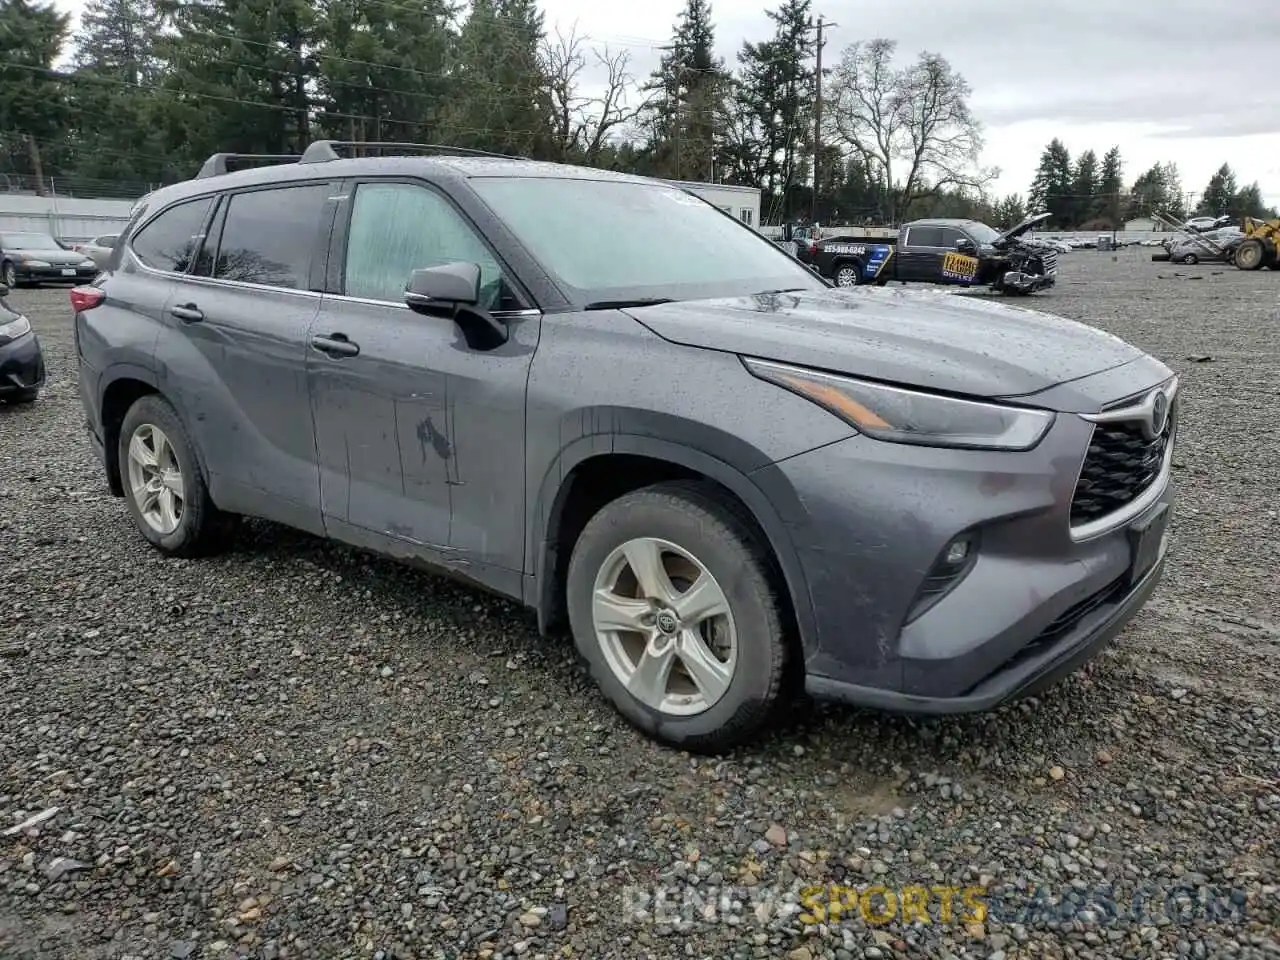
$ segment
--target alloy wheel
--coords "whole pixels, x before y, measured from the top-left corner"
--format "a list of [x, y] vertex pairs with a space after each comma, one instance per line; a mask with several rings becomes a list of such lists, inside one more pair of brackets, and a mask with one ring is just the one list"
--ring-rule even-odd
[[632, 696], [651, 709], [672, 716], [693, 716], [710, 708], [728, 692], [738, 661], [737, 633], [726, 592], [706, 567], [688, 551], [669, 541], [646, 537], [631, 540], [614, 549], [601, 566], [595, 580], [592, 597], [592, 619], [597, 641], [611, 670]]
[[181, 521], [185, 504], [185, 487], [182, 472], [173, 447], [167, 436], [154, 424], [142, 424], [135, 431], [128, 446], [128, 473], [130, 492], [143, 519], [151, 528], [163, 535], [173, 534]]

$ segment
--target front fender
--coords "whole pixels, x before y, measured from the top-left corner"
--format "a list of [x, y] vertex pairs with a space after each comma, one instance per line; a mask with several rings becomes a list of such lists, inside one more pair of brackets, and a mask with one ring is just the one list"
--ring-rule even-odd
[[[817, 633], [811, 602], [797, 554], [779, 507], [795, 517], [804, 510], [796, 497], [794, 504], [776, 504], [765, 496], [747, 473], [769, 464], [759, 451], [741, 467], [696, 447], [648, 434], [618, 432], [582, 436], [566, 445], [553, 460], [541, 481], [535, 497], [527, 546], [526, 568], [534, 572], [527, 599], [537, 609], [542, 623], [554, 605], [555, 572], [558, 548], [554, 532], [568, 487], [566, 481], [575, 469], [593, 458], [611, 455], [636, 455], [658, 460], [701, 474], [727, 488], [747, 507], [764, 534], [783, 575], [806, 657], [817, 648]], [[735, 444], [748, 446], [738, 439]]]

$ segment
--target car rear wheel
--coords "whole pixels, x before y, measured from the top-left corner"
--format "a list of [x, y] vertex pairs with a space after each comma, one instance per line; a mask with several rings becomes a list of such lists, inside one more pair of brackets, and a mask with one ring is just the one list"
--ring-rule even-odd
[[860, 284], [861, 266], [855, 262], [846, 262], [838, 265], [835, 271], [834, 279], [837, 287], [851, 287]]
[[706, 486], [684, 482], [661, 484], [629, 493], [605, 506], [586, 525], [573, 550], [566, 583], [569, 617], [576, 645], [604, 694], [630, 723], [656, 740], [691, 751], [716, 753], [748, 740], [769, 721], [780, 696], [788, 646], [769, 551], [740, 509]]
[[121, 480], [129, 510], [139, 531], [154, 546], [169, 554], [188, 557], [206, 554], [221, 544], [227, 531], [229, 518], [216, 509], [210, 498], [190, 440], [178, 416], [169, 403], [159, 396], [149, 394], [136, 401], [125, 416], [119, 436], [118, 457]]
[[16, 287], [17, 281], [16, 268], [12, 262], [7, 262], [3, 264], [3, 268], [0, 272], [0, 279], [2, 279], [4, 285], [12, 289]]

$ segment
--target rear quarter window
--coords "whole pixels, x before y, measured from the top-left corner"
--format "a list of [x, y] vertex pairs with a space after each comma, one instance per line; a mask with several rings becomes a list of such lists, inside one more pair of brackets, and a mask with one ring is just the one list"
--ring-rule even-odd
[[203, 232], [213, 201], [212, 196], [175, 204], [144, 225], [132, 239], [130, 246], [135, 256], [146, 266], [159, 270], [182, 273], [188, 271], [203, 240]]

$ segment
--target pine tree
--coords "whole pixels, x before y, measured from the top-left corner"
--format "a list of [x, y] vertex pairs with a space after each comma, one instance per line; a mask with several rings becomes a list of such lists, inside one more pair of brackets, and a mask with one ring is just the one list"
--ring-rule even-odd
[[1118, 146], [1112, 146], [1103, 157], [1101, 175], [1099, 185], [1100, 204], [1113, 228], [1119, 228], [1122, 214], [1122, 194], [1124, 190], [1123, 163]]
[[1198, 213], [1205, 216], [1222, 216], [1232, 211], [1238, 192], [1236, 177], [1230, 166], [1225, 163], [1211, 176], [1197, 208]]
[[713, 179], [718, 129], [725, 119], [725, 104], [730, 85], [723, 63], [714, 53], [714, 29], [711, 19], [711, 8], [707, 0], [689, 0], [675, 29], [672, 42], [645, 90], [650, 99], [645, 119], [648, 131], [651, 172], [663, 176], [687, 179]]
[[444, 106], [454, 102], [447, 71], [458, 40], [452, 27], [453, 7], [447, 0], [419, 0], [411, 7], [366, 0], [344, 0], [327, 4], [317, 26], [316, 52], [320, 114], [317, 119], [323, 131], [340, 139], [363, 141], [391, 139], [433, 141], [443, 139]]
[[1062, 228], [1071, 225], [1073, 211], [1071, 207], [1071, 195], [1074, 189], [1074, 176], [1069, 151], [1059, 138], [1054, 138], [1043, 152], [1029, 193], [1029, 206], [1033, 212], [1049, 211], [1052, 215], [1051, 221], [1055, 227]]
[[1097, 155], [1090, 148], [1080, 155], [1075, 163], [1071, 205], [1073, 225], [1080, 226], [1095, 218], [1100, 212], [1097, 204], [1100, 187], [1100, 174]]
[[315, 45], [315, 14], [307, 0], [158, 0], [161, 10], [173, 22], [173, 34], [161, 37], [156, 46], [166, 68], [161, 88], [163, 131], [174, 154], [195, 165], [212, 153], [224, 151], [265, 154], [297, 153], [311, 140], [312, 86], [316, 70], [310, 51]]
[[69, 19], [52, 4], [33, 4], [25, 0], [0, 0], [0, 162], [16, 173], [33, 176], [36, 191], [44, 193], [44, 162], [57, 147], [68, 125], [67, 87], [64, 79], [54, 74], [52, 68], [57, 60], [67, 35]]
[[[166, 146], [153, 121], [162, 104], [149, 89], [159, 78], [161, 65], [155, 53], [162, 20], [150, 0], [90, 0], [83, 12], [75, 42], [74, 127], [75, 154], [74, 173], [83, 176], [120, 181], [140, 179], [150, 181], [170, 179], [190, 172], [170, 166], [165, 160]], [[111, 117], [110, 124], [103, 124], [103, 117]]]
[[1259, 185], [1256, 181], [1245, 186], [1236, 192], [1227, 211], [1231, 215], [1238, 218], [1249, 216], [1254, 217], [1268, 217], [1268, 212]]
[[[810, 63], [814, 53], [813, 21], [810, 0], [785, 0], [779, 8], [767, 13], [775, 25], [774, 37], [756, 44], [745, 42], [739, 54], [740, 74], [736, 89], [735, 108], [753, 132], [758, 160], [757, 179], [751, 184], [763, 188], [768, 196], [786, 208], [787, 193], [800, 185], [797, 178], [798, 166], [812, 155], [813, 105], [816, 73]], [[786, 219], [791, 211], [784, 211], [780, 217]]]
[[1163, 215], [1179, 221], [1185, 216], [1185, 203], [1176, 164], [1166, 163], [1155, 165], [1140, 175], [1135, 181], [1130, 192], [1129, 216], [1148, 217], [1158, 215]]
[[458, 40], [459, 53], [452, 92], [454, 102], [444, 126], [450, 142], [460, 145], [536, 157], [547, 157], [555, 154], [550, 94], [539, 54], [544, 32], [543, 17], [532, 0], [475, 0]]

